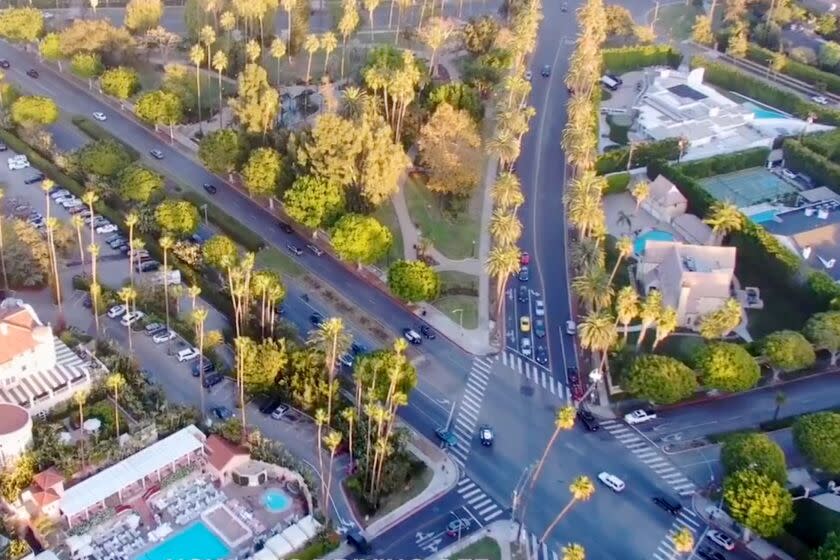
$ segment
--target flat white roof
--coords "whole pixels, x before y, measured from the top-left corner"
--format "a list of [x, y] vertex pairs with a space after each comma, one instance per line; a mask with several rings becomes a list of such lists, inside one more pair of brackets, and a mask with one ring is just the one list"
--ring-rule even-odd
[[195, 425], [190, 425], [164, 439], [157, 442], [116, 464], [85, 480], [67, 489], [61, 498], [59, 507], [62, 513], [68, 517], [76, 515], [152, 473], [203, 447], [205, 437]]

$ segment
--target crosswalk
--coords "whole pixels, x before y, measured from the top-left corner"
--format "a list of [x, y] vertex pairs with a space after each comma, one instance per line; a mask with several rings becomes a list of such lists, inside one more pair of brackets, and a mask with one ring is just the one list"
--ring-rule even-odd
[[553, 377], [550, 371], [527, 359], [518, 354], [508, 351], [506, 351], [501, 354], [502, 363], [509, 368], [522, 375], [551, 394], [556, 396], [562, 400], [568, 400], [568, 392], [564, 384]]
[[687, 528], [694, 536], [696, 540], [702, 531], [702, 522], [696, 513], [687, 508], [683, 508], [675, 518], [665, 537], [659, 543], [656, 550], [653, 554], [654, 560], [669, 560], [683, 556], [675, 550], [673, 539], [674, 535], [683, 528]]
[[458, 444], [449, 449], [453, 459], [462, 469], [469, 455], [472, 443], [476, 438], [479, 416], [484, 394], [490, 379], [492, 364], [491, 360], [484, 358], [475, 358], [472, 364], [458, 410], [453, 422], [451, 430], [458, 440]]
[[696, 491], [696, 486], [665, 458], [661, 454], [659, 450], [637, 432], [618, 420], [601, 420], [601, 426], [612, 435], [663, 480], [682, 496], [691, 496]]
[[468, 477], [464, 477], [459, 480], [457, 487], [457, 492], [465, 502], [465, 506], [476, 519], [482, 524], [486, 524], [494, 520], [504, 513], [504, 509], [490, 497], [473, 481]]

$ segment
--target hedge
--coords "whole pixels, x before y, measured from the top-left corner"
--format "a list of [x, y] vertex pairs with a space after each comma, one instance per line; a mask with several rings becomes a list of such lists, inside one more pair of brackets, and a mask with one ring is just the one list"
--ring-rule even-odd
[[207, 206], [207, 214], [208, 220], [214, 224], [234, 241], [249, 251], [256, 253], [265, 246], [263, 239], [228, 214], [219, 207], [198, 193], [192, 190], [188, 187], [181, 187], [182, 191], [181, 197], [190, 202], [200, 209], [205, 205]]
[[666, 65], [674, 68], [678, 67], [682, 59], [682, 55], [672, 47], [668, 45], [639, 45], [626, 47], [602, 50], [603, 69], [612, 73], [620, 74], [650, 66], [661, 66]]
[[93, 140], [110, 140], [115, 142], [121, 146], [129, 156], [133, 162], [140, 158], [140, 152], [135, 149], [131, 146], [109, 132], [106, 129], [84, 117], [76, 116], [71, 119], [78, 128]]
[[705, 68], [704, 80], [718, 87], [736, 92], [740, 94], [786, 111], [804, 119], [811, 113], [815, 114], [819, 122], [825, 124], [840, 125], [840, 111], [805, 101], [796, 94], [773, 87], [766, 82], [752, 77], [729, 66], [696, 56], [691, 59], [691, 68], [701, 67]]
[[783, 151], [786, 166], [795, 171], [804, 173], [812, 178], [816, 184], [825, 185], [836, 193], [840, 193], [840, 165], [834, 163], [822, 155], [799, 142], [789, 138], [783, 143]]
[[[791, 77], [808, 83], [815, 86], [816, 84], [821, 83], [825, 85], [827, 91], [840, 95], [840, 77], [832, 73], [823, 71], [810, 65], [806, 64], [787, 58], [785, 64], [781, 70], [781, 73]], [[768, 67], [775, 54], [774, 52], [752, 43], [748, 46], [747, 58], [764, 65]]]
[[[679, 156], [679, 140], [674, 137], [660, 141], [637, 144], [633, 145], [633, 155], [632, 168], [645, 167], [653, 160], [676, 160]], [[595, 167], [597, 175], [604, 175], [626, 170], [630, 151], [630, 146], [623, 148], [609, 151], [598, 157]]]
[[681, 172], [688, 176], [696, 178], [704, 178], [733, 172], [748, 168], [764, 166], [770, 153], [770, 148], [753, 148], [750, 149], [699, 160], [683, 163], [678, 166]]
[[606, 176], [607, 186], [603, 191], [603, 194], [611, 194], [620, 193], [626, 191], [630, 181], [631, 175], [627, 172], [620, 172]]
[[840, 164], [840, 130], [833, 130], [831, 131], [819, 132], [807, 135], [802, 138], [801, 142], [810, 149], [831, 160], [832, 162]]

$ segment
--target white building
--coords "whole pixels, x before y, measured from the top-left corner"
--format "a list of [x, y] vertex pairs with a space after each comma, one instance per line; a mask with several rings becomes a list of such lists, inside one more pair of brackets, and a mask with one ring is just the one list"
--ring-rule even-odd
[[0, 467], [5, 467], [26, 451], [32, 445], [32, 422], [29, 413], [23, 408], [17, 405], [8, 403], [0, 403]]

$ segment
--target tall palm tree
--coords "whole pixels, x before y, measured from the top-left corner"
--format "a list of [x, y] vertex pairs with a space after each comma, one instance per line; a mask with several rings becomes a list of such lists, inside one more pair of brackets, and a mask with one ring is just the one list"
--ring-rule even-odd
[[189, 51], [189, 60], [195, 65], [197, 94], [197, 104], [199, 125], [201, 126], [203, 120], [201, 114], [201, 89], [200, 70], [200, 66], [204, 58], [204, 52], [200, 44], [194, 44]]
[[93, 243], [95, 242], [95, 214], [93, 205], [97, 202], [99, 198], [95, 191], [91, 189], [86, 191], [82, 196], [82, 200], [88, 207], [90, 214], [90, 242]]
[[59, 227], [60, 221], [55, 217], [51, 216], [46, 219], [46, 228], [48, 247], [52, 271], [53, 280], [55, 288], [55, 294], [59, 315], [62, 315], [62, 307], [61, 280], [59, 274], [56, 249], [55, 247], [54, 232]]
[[693, 551], [695, 543], [694, 534], [686, 527], [682, 527], [670, 536], [674, 549], [675, 554], [671, 557], [675, 559], [677, 554], [681, 556], [684, 555], [689, 554]]
[[419, 35], [421, 39], [430, 50], [430, 76], [436, 76], [436, 56], [439, 50], [453, 34], [457, 30], [454, 24], [451, 20], [440, 17], [434, 17], [429, 20], [428, 24]]
[[571, 256], [573, 267], [580, 275], [586, 275], [590, 271], [596, 269], [604, 269], [605, 265], [605, 253], [599, 239], [590, 237], [584, 237], [572, 242], [571, 249]]
[[280, 37], [275, 37], [270, 44], [269, 51], [270, 56], [275, 59], [277, 66], [277, 70], [275, 87], [279, 89], [281, 76], [281, 61], [286, 53], [286, 45]]
[[634, 184], [630, 191], [636, 203], [634, 213], [637, 213], [641, 205], [650, 195], [650, 186], [648, 182], [644, 180], [641, 180]]
[[595, 488], [591, 479], [586, 476], [577, 476], [568, 487], [571, 494], [571, 499], [558, 514], [544, 532], [540, 539], [540, 543], [544, 543], [549, 534], [565, 515], [576, 503], [589, 500], [595, 492]]
[[324, 500], [324, 504], [328, 503], [331, 488], [332, 478], [332, 469], [335, 455], [342, 441], [342, 435], [340, 432], [333, 430], [324, 439], [324, 444], [330, 452], [330, 456], [327, 475], [327, 480], [325, 485]]
[[337, 48], [338, 42], [336, 35], [331, 31], [327, 31], [321, 35], [320, 44], [325, 53], [324, 68], [324, 75], [329, 77], [328, 67], [331, 53]]
[[602, 268], [588, 269], [582, 276], [574, 278], [571, 285], [574, 292], [580, 299], [588, 310], [598, 310], [607, 307], [610, 303], [614, 292], [610, 282], [610, 278]]
[[99, 245], [92, 243], [88, 247], [88, 253], [90, 254], [91, 262], [91, 275], [90, 294], [97, 336], [98, 338], [100, 333], [99, 312], [99, 304], [101, 292], [101, 288], [97, 278], [97, 260], [100, 253]]
[[[9, 287], [7, 273], [5, 258], [5, 249], [3, 235], [3, 219], [4, 215], [0, 211], [0, 269], [2, 272], [4, 290], [8, 291]], [[5, 190], [0, 187], [0, 201], [5, 197]]]
[[740, 231], [743, 226], [743, 215], [740, 211], [737, 206], [727, 201], [717, 201], [711, 207], [706, 217], [703, 221], [712, 228], [712, 232], [715, 240], [715, 244], [720, 244], [728, 233], [735, 231]]
[[107, 388], [113, 391], [115, 419], [115, 428], [116, 438], [119, 438], [120, 432], [120, 424], [119, 420], [120, 416], [119, 411], [119, 391], [125, 386], [126, 381], [122, 373], [114, 372], [106, 378], [106, 384]]
[[663, 305], [661, 292], [657, 290], [651, 290], [645, 298], [640, 307], [639, 316], [641, 320], [641, 328], [636, 345], [637, 350], [640, 348], [645, 336], [647, 330], [651, 325], [657, 321], [662, 310]]
[[498, 245], [504, 246], [515, 245], [521, 236], [522, 232], [522, 225], [517, 216], [514, 212], [507, 212], [500, 210], [495, 210], [492, 215], [489, 226], [489, 230], [494, 242]]
[[504, 129], [500, 129], [489, 141], [486, 148], [487, 152], [492, 155], [499, 158], [501, 164], [503, 169], [509, 170], [512, 164], [518, 159], [521, 148], [520, 143], [516, 137], [512, 133]]
[[310, 33], [304, 38], [303, 47], [308, 54], [307, 71], [305, 80], [308, 85], [310, 78], [311, 64], [314, 53], [318, 51], [320, 47], [320, 41], [317, 35]]
[[542, 469], [550, 451], [561, 431], [570, 431], [574, 426], [576, 415], [576, 409], [572, 406], [565, 406], [557, 409], [554, 424], [554, 430], [545, 447], [542, 455], [531, 478], [530, 484], [530, 488], [533, 489], [538, 479]]
[[217, 40], [215, 29], [213, 27], [206, 25], [199, 30], [199, 41], [205, 46], [206, 52], [206, 58], [208, 71], [211, 71], [211, 47]]
[[[125, 286], [119, 290], [118, 295], [119, 299], [123, 301], [126, 309], [126, 314], [129, 313], [132, 307], [132, 303], [136, 298], [137, 294], [135, 289], [131, 286]], [[130, 354], [133, 355], [132, 332], [131, 323], [127, 327], [129, 347]]]
[[374, 41], [373, 28], [374, 23], [373, 18], [374, 12], [381, 2], [381, 0], [363, 0], [363, 4], [369, 15], [369, 22], [370, 38], [372, 43]]
[[84, 406], [89, 396], [90, 391], [87, 389], [80, 389], [73, 394], [73, 401], [77, 404], [79, 413], [79, 424], [81, 431], [80, 445], [81, 455], [81, 463], [82, 471], [85, 471], [85, 445], [86, 441], [84, 435]]
[[356, 30], [360, 22], [360, 18], [356, 2], [356, 0], [342, 0], [342, 14], [337, 28], [342, 37], [342, 53], [340, 74], [340, 78], [344, 80], [345, 70], [346, 50], [347, 40], [352, 33]]
[[639, 301], [638, 294], [633, 286], [624, 286], [617, 293], [615, 302], [616, 324], [621, 323], [623, 327], [623, 340], [627, 341], [629, 323], [639, 315]]
[[199, 377], [200, 409], [202, 421], [205, 417], [206, 412], [204, 384], [204, 362], [205, 324], [208, 314], [207, 309], [201, 307], [197, 308], [192, 308], [192, 320], [196, 333], [196, 338], [198, 343], [199, 349], [198, 363]]
[[609, 350], [615, 343], [618, 337], [614, 318], [608, 310], [604, 309], [603, 310], [590, 312], [584, 319], [579, 328], [578, 334], [581, 347], [587, 349], [594, 354], [596, 352], [600, 353], [600, 360], [599, 369], [603, 371], [606, 364]]
[[623, 260], [633, 255], [634, 247], [633, 241], [629, 237], [623, 236], [616, 241], [616, 249], [618, 253], [617, 259], [609, 278], [610, 284], [612, 284], [614, 278]]
[[655, 333], [655, 337], [651, 349], [654, 350], [660, 342], [666, 338], [676, 329], [678, 322], [677, 312], [673, 307], [665, 306], [660, 313], [656, 324]]
[[346, 332], [342, 319], [338, 317], [331, 317], [325, 321], [315, 330], [310, 334], [310, 342], [324, 352], [326, 362], [327, 376], [329, 386], [326, 419], [327, 425], [331, 428], [332, 410], [332, 387], [334, 380], [336, 365], [341, 355], [345, 353], [351, 344], [351, 336]]
[[350, 458], [350, 469], [353, 469], [354, 458], [353, 441], [355, 423], [357, 420], [357, 413], [355, 408], [351, 407], [342, 409], [341, 414], [342, 418], [348, 423], [348, 444], [349, 448], [348, 450]]
[[[163, 273], [164, 295], [166, 325], [167, 331], [170, 329], [170, 306], [169, 293], [168, 254], [176, 242], [172, 237], [165, 235], [160, 238], [159, 243], [163, 253]], [[167, 343], [170, 350], [171, 350], [171, 344]]]
[[287, 13], [288, 25], [287, 30], [288, 50], [287, 48], [290, 64], [292, 61], [292, 47], [293, 43], [292, 30], [292, 13], [296, 6], [298, 0], [281, 0], [282, 7]]
[[125, 224], [129, 230], [129, 257], [128, 262], [130, 286], [134, 288], [134, 278], [135, 252], [136, 248], [134, 244], [134, 228], [139, 222], [139, 218], [138, 214], [134, 212], [130, 212], [125, 218]]
[[524, 197], [519, 179], [515, 174], [506, 171], [499, 174], [491, 190], [491, 198], [495, 207], [506, 210], [515, 210], [524, 203]]
[[[314, 419], [317, 427], [316, 452], [319, 462], [319, 471], [320, 475], [322, 496], [324, 496], [325, 486], [325, 482], [323, 464], [322, 442], [323, 428], [327, 421], [327, 414], [322, 408], [318, 408], [315, 412]], [[328, 513], [328, 499], [325, 498], [322, 502], [322, 514], [327, 515]]]
[[583, 546], [579, 544], [575, 543], [570, 543], [567, 545], [562, 547], [561, 552], [561, 560], [585, 560], [585, 550]]
[[402, 22], [404, 11], [408, 9], [413, 5], [415, 0], [397, 0], [398, 10], [397, 25], [395, 33], [395, 45], [399, 45], [399, 39], [401, 30]]
[[226, 11], [221, 14], [219, 20], [220, 24], [220, 28], [226, 33], [228, 41], [230, 41], [231, 37], [230, 38], [231, 32], [236, 26], [236, 17], [234, 13], [230, 11]]
[[219, 50], [214, 53], [212, 60], [212, 66], [217, 71], [218, 75], [219, 103], [219, 125], [220, 129], [224, 128], [223, 119], [223, 99], [222, 76], [223, 72], [228, 68], [228, 58], [224, 51]]
[[497, 309], [496, 310], [497, 324], [501, 324], [501, 308], [504, 301], [504, 293], [507, 280], [520, 269], [520, 252], [518, 248], [513, 246], [495, 246], [489, 252], [488, 257], [485, 263], [485, 269], [489, 276], [495, 279], [497, 291], [496, 296]]
[[[71, 216], [71, 223], [76, 231], [77, 237], [77, 241], [79, 249], [79, 254], [83, 272], [84, 271], [85, 261], [84, 243], [83, 243], [81, 230], [84, 225], [84, 219], [78, 213]], [[2, 248], [2, 239], [0, 236], [0, 251]]]

